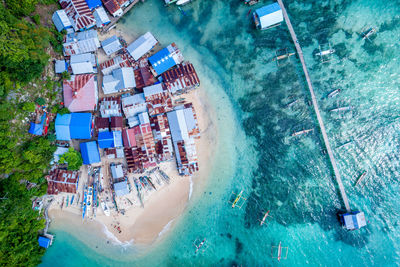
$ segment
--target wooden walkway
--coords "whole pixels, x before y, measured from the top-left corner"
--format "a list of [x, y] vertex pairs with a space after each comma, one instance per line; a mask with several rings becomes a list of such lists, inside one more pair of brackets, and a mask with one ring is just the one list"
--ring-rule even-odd
[[339, 187], [340, 191], [346, 210], [349, 212], [351, 211], [349, 203], [342, 181], [339, 170], [338, 170], [334, 156], [330, 145], [322, 117], [321, 117], [318, 105], [313, 88], [305, 62], [302, 51], [301, 47], [298, 40], [287, 13], [282, 0], [277, 0], [281, 8], [287, 25], [294, 43], [300, 59], [307, 82], [308, 86], [311, 96], [313, 105], [317, 118], [320, 128], [325, 145], [334, 171], [335, 177]]
[[[111, 23], [105, 26], [102, 31], [103, 33], [107, 33], [112, 27], [114, 27], [119, 20], [121, 18], [135, 5], [140, 1], [138, 0], [134, 0], [130, 5], [123, 10], [123, 12], [121, 16], [111, 18]], [[140, 0], [143, 2], [144, 2], [144, 0]]]

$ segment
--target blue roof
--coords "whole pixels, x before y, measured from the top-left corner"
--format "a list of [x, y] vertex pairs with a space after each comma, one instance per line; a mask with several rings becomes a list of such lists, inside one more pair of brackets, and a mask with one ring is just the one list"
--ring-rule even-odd
[[69, 126], [71, 121], [71, 114], [66, 114], [62, 115], [58, 114], [57, 115], [55, 123], [56, 136], [57, 140], [59, 140], [70, 141], [71, 139]]
[[90, 113], [71, 113], [70, 132], [72, 140], [73, 139], [90, 139], [92, 135], [92, 114]]
[[51, 240], [48, 238], [41, 236], [39, 236], [38, 240], [39, 246], [46, 248], [48, 248], [50, 246]]
[[259, 17], [261, 17], [275, 12], [281, 10], [281, 9], [278, 3], [274, 3], [260, 8], [255, 11]]
[[85, 0], [89, 8], [90, 9], [92, 10], [96, 8], [97, 7], [101, 6], [102, 4], [101, 0]]
[[61, 73], [68, 70], [68, 66], [66, 61], [64, 60], [56, 60], [55, 65], [55, 72], [57, 73]]
[[33, 123], [31, 121], [30, 126], [30, 130], [29, 128], [28, 132], [35, 135], [42, 135], [43, 131], [44, 121], [45, 123], [46, 118], [46, 114], [45, 112], [42, 116], [41, 121], [39, 124]]
[[89, 142], [81, 143], [80, 146], [82, 156], [83, 160], [83, 164], [88, 165], [88, 164], [97, 163], [101, 161], [100, 158], [99, 150], [98, 149], [97, 143], [96, 141], [93, 141]]
[[152, 66], [155, 71], [156, 71], [157, 75], [159, 75], [166, 71], [177, 64], [168, 49], [169, 48], [164, 48], [154, 55], [148, 58], [148, 59]]
[[106, 131], [104, 132], [100, 132], [99, 131], [98, 138], [99, 147], [103, 149], [106, 148], [110, 148], [114, 147], [114, 140], [113, 133], [110, 131]]

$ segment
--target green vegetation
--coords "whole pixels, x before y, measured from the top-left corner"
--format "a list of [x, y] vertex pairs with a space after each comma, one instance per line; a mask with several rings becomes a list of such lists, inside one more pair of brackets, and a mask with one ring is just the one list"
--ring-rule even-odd
[[[55, 150], [53, 129], [46, 138], [42, 137], [35, 137], [27, 133], [28, 125], [27, 121], [32, 120], [32, 113], [35, 109], [35, 104], [49, 106], [51, 111], [54, 105], [59, 110], [57, 102], [59, 84], [53, 79], [42, 75], [50, 57], [49, 51], [59, 51], [60, 45], [60, 33], [54, 34], [52, 30], [39, 25], [42, 18], [39, 14], [33, 14], [39, 0], [5, 0], [0, 3], [0, 266], [34, 266], [40, 263], [40, 259], [45, 250], [39, 247], [37, 242], [38, 231], [44, 228], [44, 221], [37, 211], [31, 210], [33, 197], [44, 195], [48, 186], [44, 177], [48, 170], [50, 161]], [[41, 0], [40, 3], [53, 4], [55, 0]], [[46, 9], [40, 15], [54, 12]], [[53, 47], [49, 48], [51, 42]]]
[[69, 80], [71, 77], [70, 73], [66, 71], [65, 70], [62, 74], [61, 72], [61, 78], [64, 80]]
[[67, 163], [68, 165], [68, 170], [79, 170], [83, 163], [83, 161], [80, 153], [73, 148], [71, 146], [68, 151], [60, 157], [59, 162], [60, 163], [62, 164]]

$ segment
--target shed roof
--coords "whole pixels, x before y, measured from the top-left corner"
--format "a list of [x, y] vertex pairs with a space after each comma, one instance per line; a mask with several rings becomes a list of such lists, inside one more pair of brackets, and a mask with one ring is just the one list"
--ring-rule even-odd
[[46, 248], [48, 248], [50, 246], [51, 240], [48, 238], [43, 236], [39, 236], [38, 240], [39, 246]]
[[123, 182], [115, 183], [114, 184], [114, 189], [117, 196], [123, 196], [129, 194], [128, 185], [127, 186], [127, 181], [121, 181]]
[[59, 74], [60, 73], [64, 73], [62, 72], [67, 71], [67, 64], [65, 60], [56, 60], [55, 65], [55, 72]]
[[90, 113], [71, 113], [70, 132], [72, 140], [73, 139], [90, 139], [92, 135], [92, 114]]
[[100, 156], [98, 148], [96, 141], [93, 141], [89, 142], [81, 143], [80, 146], [82, 157], [83, 159], [83, 163], [86, 165], [100, 162]]
[[183, 61], [183, 57], [179, 50], [174, 43], [161, 50], [154, 55], [150, 57], [149, 56], [149, 61], [157, 75], [160, 75], [172, 67], [176, 65], [181, 63]]
[[92, 10], [96, 8], [101, 6], [102, 4], [101, 0], [85, 0], [89, 8], [90, 9]]
[[71, 55], [70, 62], [71, 67], [74, 74], [78, 74], [93, 73], [95, 72], [95, 70], [92, 66], [96, 66], [96, 58], [94, 54], [90, 53], [83, 53], [85, 54]]
[[101, 44], [105, 53], [108, 55], [110, 55], [122, 49], [122, 46], [117, 36], [114, 35], [109, 38], [101, 42]]
[[104, 8], [102, 6], [97, 8], [96, 8], [94, 12], [93, 13], [94, 16], [96, 21], [96, 26], [99, 28], [103, 27], [103, 26], [108, 24], [111, 22]]
[[65, 11], [66, 10], [58, 10], [54, 12], [52, 18], [53, 22], [55, 25], [58, 31], [60, 32], [65, 29], [70, 28], [72, 28], [72, 26], [71, 22], [68, 17]]
[[149, 32], [148, 32], [141, 36], [132, 43], [127, 47], [127, 50], [132, 57], [136, 60], [137, 60], [150, 51], [158, 42], [153, 35]]
[[115, 165], [111, 165], [111, 171], [113, 179], [119, 179], [124, 177], [123, 168], [122, 169], [122, 164], [115, 164], [117, 165], [113, 164]]
[[66, 114], [62, 115], [58, 114], [57, 115], [55, 123], [56, 136], [57, 140], [62, 140], [67, 141], [71, 140], [70, 130], [69, 126], [71, 121], [71, 114]]

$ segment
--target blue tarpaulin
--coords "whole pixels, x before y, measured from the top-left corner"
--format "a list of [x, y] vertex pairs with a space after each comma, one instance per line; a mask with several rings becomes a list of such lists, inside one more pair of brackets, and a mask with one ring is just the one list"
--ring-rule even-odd
[[155, 71], [156, 71], [157, 75], [159, 75], [163, 73], [169, 69], [177, 64], [168, 49], [169, 48], [164, 48], [154, 55], [150, 57], [148, 59], [152, 66]]
[[56, 136], [57, 140], [70, 141], [71, 139], [70, 130], [69, 125], [70, 127], [71, 118], [71, 114], [66, 114], [62, 115], [58, 114], [57, 115], [55, 123]]
[[89, 8], [90, 9], [92, 10], [102, 5], [102, 4], [101, 0], [85, 0]]
[[31, 121], [30, 125], [30, 129], [27, 131], [31, 134], [36, 135], [42, 135], [43, 131], [43, 127], [46, 119], [46, 113], [44, 113], [41, 118], [41, 122], [39, 124], [33, 123]]
[[100, 158], [99, 150], [98, 149], [97, 143], [96, 141], [93, 141], [89, 142], [81, 143], [80, 146], [82, 156], [83, 160], [83, 164], [88, 165], [93, 163], [97, 163], [101, 161]]
[[48, 248], [50, 246], [51, 240], [48, 238], [41, 236], [39, 236], [38, 240], [39, 246], [46, 248]]
[[74, 139], [90, 139], [92, 135], [92, 114], [90, 113], [71, 113], [70, 132], [71, 138]]

